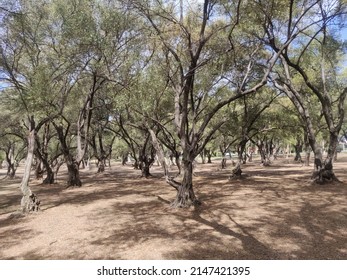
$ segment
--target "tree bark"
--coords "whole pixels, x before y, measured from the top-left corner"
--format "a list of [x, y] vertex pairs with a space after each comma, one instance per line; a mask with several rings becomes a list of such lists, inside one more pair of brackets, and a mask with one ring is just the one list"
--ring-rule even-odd
[[14, 149], [13, 145], [11, 145], [8, 150], [5, 151], [6, 160], [7, 164], [7, 172], [6, 176], [10, 179], [12, 179], [15, 177], [16, 169], [16, 163], [14, 159]]
[[[150, 155], [144, 154], [140, 155], [140, 161], [141, 177], [143, 177], [148, 178], [152, 176], [150, 172], [150, 168], [153, 163], [155, 160], [155, 156], [152, 150]], [[144, 150], [143, 152], [145, 152]]]
[[55, 176], [53, 171], [51, 167], [48, 168], [50, 169], [46, 169], [47, 174], [45, 179], [43, 181], [44, 184], [54, 184], [55, 180]]
[[70, 124], [68, 124], [68, 126], [66, 130], [66, 134], [64, 134], [64, 130], [62, 125], [57, 125], [53, 123], [56, 129], [61, 146], [62, 152], [63, 153], [66, 165], [67, 165], [68, 173], [67, 187], [78, 187], [82, 186], [82, 182], [81, 182], [79, 174], [79, 163], [75, 160], [73, 156], [70, 152], [70, 150], [66, 142], [66, 136], [70, 126]]
[[66, 163], [67, 164], [68, 172], [68, 176], [67, 187], [81, 187], [82, 185], [79, 174], [79, 170], [78, 163], [75, 161], [71, 159], [68, 159]]
[[333, 166], [334, 156], [337, 146], [338, 142], [338, 135], [336, 132], [332, 131], [330, 134], [329, 145], [326, 158], [325, 159], [323, 163], [322, 160], [322, 156], [319, 157], [319, 156], [318, 152], [315, 158], [315, 169], [312, 175], [312, 178], [315, 183], [322, 184], [333, 181], [339, 181], [335, 175], [333, 170]]
[[149, 167], [148, 163], [147, 163], [143, 164], [143, 165], [141, 169], [141, 175], [142, 173], [141, 177], [143, 177], [148, 178], [152, 176], [150, 172], [150, 165]]
[[177, 193], [176, 197], [171, 206], [175, 208], [184, 208], [192, 206], [200, 205], [201, 203], [197, 198], [195, 195], [193, 188], [193, 160], [183, 160], [182, 163], [183, 163], [182, 167], [183, 171], [183, 178], [181, 184], [178, 186]]
[[305, 166], [309, 166], [310, 164], [310, 155], [311, 153], [309, 145], [308, 147], [307, 145], [306, 150], [305, 155], [306, 153], [305, 160]]
[[40, 160], [36, 160], [36, 163], [34, 169], [35, 167], [35, 174], [34, 172], [35, 179], [40, 180], [38, 179], [42, 179], [43, 175], [42, 165]]
[[221, 163], [221, 169], [224, 169], [228, 166], [226, 164], [227, 160], [225, 156], [223, 156]]
[[11, 163], [8, 165], [7, 176], [9, 179], [13, 179], [15, 176], [16, 171], [15, 164], [13, 163]]
[[241, 163], [240, 160], [232, 171], [232, 175], [228, 178], [231, 179], [240, 179], [242, 175]]
[[177, 176], [181, 174], [181, 169], [182, 169], [181, 165], [180, 154], [181, 153], [177, 152], [175, 154], [175, 161], [178, 171], [178, 172]]
[[207, 149], [209, 150], [206, 150], [206, 155], [208, 160], [207, 161], [208, 164], [211, 164], [212, 162], [211, 158], [212, 158], [211, 150]]
[[40, 201], [38, 200], [36, 195], [32, 192], [29, 186], [30, 173], [32, 164], [33, 162], [35, 143], [35, 124], [32, 117], [31, 121], [31, 125], [30, 130], [28, 137], [28, 147], [27, 156], [24, 169], [24, 173], [20, 187], [23, 197], [22, 195], [21, 204], [21, 209], [23, 213], [27, 213], [40, 210], [39, 209]]
[[310, 162], [311, 147], [310, 146], [309, 137], [307, 132], [305, 132], [304, 135], [305, 154], [305, 163], [304, 161], [305, 166], [309, 166]]
[[297, 162], [302, 162], [301, 154], [303, 145], [301, 140], [299, 139], [297, 139], [297, 143], [294, 145], [295, 151], [295, 156], [294, 161]]

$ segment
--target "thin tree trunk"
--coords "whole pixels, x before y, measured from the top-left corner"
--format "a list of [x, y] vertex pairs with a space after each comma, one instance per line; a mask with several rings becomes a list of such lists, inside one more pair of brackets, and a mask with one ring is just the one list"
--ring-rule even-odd
[[302, 144], [300, 140], [298, 139], [296, 144], [294, 145], [295, 151], [295, 156], [294, 161], [297, 162], [302, 162], [301, 154], [302, 150]]
[[306, 151], [305, 162], [305, 166], [309, 166], [310, 164], [310, 156], [311, 152], [309, 147], [310, 146], [306, 147]]
[[207, 154], [206, 155], [208, 159], [207, 163], [211, 164], [212, 163], [211, 158], [212, 157], [211, 150], [207, 150]]
[[175, 161], [178, 171], [178, 172], [177, 176], [181, 174], [181, 168], [182, 170], [181, 164], [180, 155], [177, 151], [175, 154]]
[[6, 151], [7, 170], [7, 175], [6, 175], [9, 179], [13, 179], [15, 176], [16, 170], [14, 158], [13, 151], [13, 147], [10, 147], [8, 151]]
[[[23, 197], [22, 195], [21, 204], [21, 208], [23, 213], [26, 213], [39, 210], [40, 201], [38, 200], [36, 196], [31, 190], [29, 186], [29, 183], [31, 167], [33, 162], [35, 143], [35, 124], [32, 122], [30, 131], [28, 137], [28, 149], [27, 156], [24, 169], [24, 173], [20, 187]], [[33, 122], [33, 118], [32, 121]]]
[[305, 163], [304, 161], [305, 166], [309, 166], [310, 162], [311, 146], [310, 148], [309, 136], [307, 132], [305, 132], [304, 135], [305, 154]]
[[221, 163], [221, 169], [225, 169], [227, 167], [226, 162], [227, 164], [227, 160], [225, 156], [223, 156]]
[[206, 163], [206, 159], [205, 150], [203, 150], [200, 154], [202, 162], [202, 164], [205, 164]]
[[69, 148], [66, 142], [66, 135], [69, 129], [70, 125], [69, 123], [68, 126], [66, 130], [66, 134], [64, 134], [64, 129], [62, 125], [57, 125], [53, 123], [56, 129], [61, 146], [62, 152], [63, 153], [66, 165], [67, 165], [68, 173], [67, 187], [74, 187], [74, 186], [78, 187], [82, 186], [82, 183], [80, 179], [79, 172], [79, 163], [75, 160], [73, 156], [70, 152]]

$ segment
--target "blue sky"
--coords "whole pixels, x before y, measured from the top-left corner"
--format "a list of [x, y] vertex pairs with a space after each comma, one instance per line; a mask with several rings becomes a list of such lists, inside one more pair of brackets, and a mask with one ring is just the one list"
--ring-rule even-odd
[[347, 40], [347, 28], [345, 28], [341, 30], [341, 39], [346, 40]]

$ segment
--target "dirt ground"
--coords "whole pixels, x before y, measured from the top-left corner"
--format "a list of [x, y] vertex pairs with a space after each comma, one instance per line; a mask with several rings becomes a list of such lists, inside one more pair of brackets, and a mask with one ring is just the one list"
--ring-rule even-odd
[[148, 179], [139, 178], [140, 173], [129, 166], [122, 166], [116, 162], [102, 174], [96, 174], [96, 168], [81, 171], [83, 187], [75, 189], [65, 189], [64, 182], [66, 174], [62, 173], [55, 185], [43, 185], [40, 181], [31, 180], [31, 187], [42, 202], [41, 209], [39, 213], [20, 218], [13, 214], [19, 207], [21, 197], [19, 186], [22, 168], [18, 170], [17, 179], [12, 180], [4, 179], [5, 170], [0, 168], [0, 259], [167, 259], [347, 259], [347, 155], [341, 155], [340, 159], [335, 165], [336, 176], [344, 182], [323, 186], [314, 186], [310, 184], [310, 174], [313, 167], [305, 167], [287, 160], [277, 160], [269, 167], [260, 166], [259, 162], [249, 163], [243, 166], [245, 178], [241, 180], [228, 181], [228, 177], [232, 167], [229, 161], [227, 170], [219, 170], [219, 162], [197, 166], [194, 179], [196, 193], [203, 203], [201, 207], [186, 209], [172, 209], [169, 204], [175, 197], [175, 190], [166, 184], [161, 177], [161, 169], [155, 165], [151, 171], [156, 177]]

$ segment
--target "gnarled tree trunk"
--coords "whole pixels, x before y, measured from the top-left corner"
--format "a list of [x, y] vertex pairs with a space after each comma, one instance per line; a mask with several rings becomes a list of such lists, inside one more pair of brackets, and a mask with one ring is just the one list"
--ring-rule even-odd
[[232, 171], [232, 175], [228, 178], [231, 179], [240, 179], [242, 174], [241, 164], [240, 160]]
[[193, 188], [193, 160], [189, 159], [191, 160], [183, 160], [182, 163], [183, 178], [181, 183], [178, 187], [177, 190], [177, 194], [175, 199], [171, 205], [176, 208], [183, 208], [188, 207], [192, 205], [198, 205], [202, 204], [200, 202], [195, 195]]
[[44, 184], [54, 184], [55, 180], [55, 175], [51, 167], [50, 168], [46, 170], [47, 174], [45, 179], [43, 181]]
[[63, 153], [66, 165], [67, 165], [68, 173], [67, 187], [78, 187], [82, 186], [82, 183], [80, 179], [79, 172], [79, 163], [75, 160], [73, 156], [70, 152], [70, 150], [66, 142], [66, 138], [68, 131], [70, 127], [70, 123], [66, 129], [66, 133], [64, 133], [64, 129], [62, 125], [57, 125], [53, 123], [56, 129], [61, 146], [62, 152]]
[[322, 156], [320, 150], [317, 151], [319, 152], [315, 152], [315, 169], [312, 175], [312, 179], [315, 183], [322, 184], [333, 181], [338, 181], [338, 180], [334, 173], [333, 169], [333, 165], [334, 155], [337, 147], [338, 141], [338, 134], [331, 131], [330, 135], [328, 153], [323, 163]]
[[79, 173], [79, 169], [77, 161], [74, 161], [74, 160], [70, 158], [66, 160], [66, 162], [68, 170], [68, 174], [67, 187], [78, 187], [82, 186], [82, 183], [80, 179]]
[[35, 124], [32, 116], [31, 120], [30, 131], [28, 137], [28, 149], [27, 156], [24, 169], [24, 173], [20, 187], [22, 194], [21, 205], [21, 209], [23, 213], [27, 213], [40, 210], [39, 209], [40, 202], [35, 194], [31, 190], [29, 186], [30, 173], [34, 155], [35, 141]]

